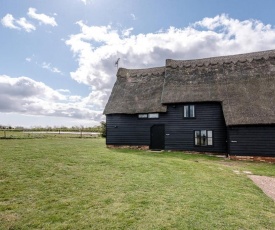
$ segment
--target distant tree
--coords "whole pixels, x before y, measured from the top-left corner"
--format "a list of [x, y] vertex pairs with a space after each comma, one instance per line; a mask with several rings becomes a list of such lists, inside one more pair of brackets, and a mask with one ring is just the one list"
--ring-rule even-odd
[[15, 129], [18, 130], [24, 130], [24, 127], [22, 126], [16, 126]]
[[65, 131], [69, 130], [69, 128], [63, 125], [63, 126], [60, 127], [60, 130]]
[[101, 133], [102, 137], [106, 137], [106, 123], [107, 122], [103, 121], [99, 124], [101, 124]]

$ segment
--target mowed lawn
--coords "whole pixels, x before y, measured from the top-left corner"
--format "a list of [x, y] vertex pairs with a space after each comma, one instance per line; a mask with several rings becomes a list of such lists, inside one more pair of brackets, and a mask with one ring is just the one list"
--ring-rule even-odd
[[[265, 195], [242, 171], [250, 171], [257, 175], [275, 176], [275, 165], [263, 163], [234, 162], [210, 156], [185, 154], [181, 152], [163, 152], [159, 153], [146, 151], [109, 149], [105, 148], [105, 140], [100, 138], [42, 138], [38, 139], [0, 139], [0, 229], [172, 229], [275, 229], [275, 202]], [[241, 171], [239, 175], [232, 170]]]

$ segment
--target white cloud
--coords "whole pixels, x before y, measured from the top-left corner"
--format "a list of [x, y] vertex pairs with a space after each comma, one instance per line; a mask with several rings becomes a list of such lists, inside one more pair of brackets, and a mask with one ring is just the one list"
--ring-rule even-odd
[[70, 93], [70, 90], [68, 89], [58, 89], [57, 91], [61, 93]]
[[31, 32], [32, 30], [36, 30], [36, 27], [26, 20], [27, 19], [23, 17], [18, 20], [14, 18], [11, 14], [8, 14], [2, 18], [1, 21], [2, 25], [5, 27], [12, 29], [16, 29], [20, 30], [22, 29], [26, 31], [27, 32]]
[[137, 20], [137, 16], [136, 18], [135, 14], [132, 13], [130, 14], [132, 19], [135, 20]]
[[[16, 19], [10, 14], [6, 14], [1, 20], [2, 25], [7, 28], [20, 30], [22, 29], [26, 31], [26, 32], [30, 32], [36, 30], [36, 27], [24, 17], [19, 18], [21, 19]], [[53, 26], [57, 26], [57, 24], [54, 17], [51, 17], [44, 14], [37, 14], [35, 8], [29, 8], [28, 13], [27, 13], [30, 18], [38, 20], [41, 23]]]
[[[92, 100], [90, 94], [87, 98], [76, 95], [71, 95], [69, 91], [64, 89], [54, 90], [43, 83], [35, 81], [27, 77], [22, 77], [14, 78], [4, 75], [0, 75], [0, 113], [17, 113], [29, 115], [64, 117], [68, 117], [76, 119], [92, 120], [98, 122], [104, 119], [101, 108]], [[101, 95], [97, 96], [99, 102], [101, 99]]]
[[42, 68], [49, 70], [50, 72], [57, 73], [63, 75], [63, 73], [56, 67], [52, 67], [51, 63], [49, 63], [43, 62], [42, 64]]
[[35, 56], [33, 53], [32, 55], [25, 58], [25, 61], [29, 62], [33, 62], [35, 60]]
[[87, 4], [92, 2], [92, 0], [81, 0], [86, 6]]
[[174, 28], [174, 27], [154, 33], [132, 35], [133, 28], [126, 29], [120, 31], [114, 28], [110, 25], [106, 26], [89, 26], [81, 21], [77, 22], [80, 28], [80, 33], [71, 35], [66, 42], [75, 56], [78, 63], [78, 67], [75, 71], [70, 73], [72, 78], [78, 82], [92, 86], [93, 92], [87, 99], [102, 109], [106, 103], [112, 87], [115, 81], [116, 72], [115, 61], [120, 57], [120, 67], [131, 68], [144, 68], [165, 65], [165, 59], [190, 59], [250, 52], [271, 49], [275, 49], [275, 29], [270, 25], [265, 25], [261, 22], [256, 20], [249, 20], [241, 21], [233, 19], [226, 15], [219, 15], [213, 18], [205, 18], [185, 28]]
[[14, 24], [15, 22], [15, 21], [14, 17], [10, 14], [6, 14], [6, 16], [4, 16], [1, 20], [2, 25], [5, 27], [12, 29], [19, 29], [17, 30], [21, 29]]
[[35, 19], [44, 24], [53, 26], [57, 26], [57, 24], [54, 17], [51, 17], [44, 14], [38, 14], [36, 13], [36, 9], [34, 8], [29, 8], [28, 13], [27, 13], [29, 17]]
[[[37, 62], [35, 62], [35, 64], [53, 73], [58, 73], [56, 74], [64, 75], [63, 72], [56, 67], [53, 67], [51, 63], [48, 63], [44, 62], [41, 64]], [[28, 62], [33, 62], [35, 58], [35, 57], [33, 54], [32, 57], [28, 57], [24, 59]]]
[[122, 35], [125, 37], [129, 37], [129, 36], [131, 33], [133, 29], [134, 28], [130, 28], [122, 30]]
[[66, 98], [61, 94], [52, 89], [41, 82], [37, 82], [27, 77], [12, 78], [6, 75], [0, 75], [0, 92], [5, 95], [9, 94], [12, 96], [21, 96], [25, 98], [30, 98], [28, 97], [36, 96], [39, 98], [50, 100], [62, 100]]
[[32, 30], [36, 30], [36, 27], [26, 20], [27, 19], [23, 17], [16, 21], [17, 24], [21, 26], [21, 28], [22, 28], [27, 32], [31, 32]]

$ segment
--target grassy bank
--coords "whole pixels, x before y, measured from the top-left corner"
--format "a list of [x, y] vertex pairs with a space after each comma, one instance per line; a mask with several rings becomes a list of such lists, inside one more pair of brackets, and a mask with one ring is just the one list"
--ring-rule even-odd
[[38, 139], [0, 139], [0, 229], [275, 229], [275, 207], [274, 202], [249, 180], [244, 173], [236, 174], [232, 170], [247, 171], [260, 175], [275, 176], [275, 165], [260, 163], [235, 162], [203, 155], [194, 155], [172, 152], [153, 153], [144, 151], [126, 150], [113, 150], [105, 148], [104, 139], [56, 138]]

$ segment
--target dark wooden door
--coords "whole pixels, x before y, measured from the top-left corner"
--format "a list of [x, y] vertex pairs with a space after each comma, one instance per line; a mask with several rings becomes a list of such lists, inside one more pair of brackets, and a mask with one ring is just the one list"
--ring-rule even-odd
[[158, 124], [160, 125], [153, 125], [151, 128], [151, 136], [150, 149], [155, 150], [163, 150], [165, 147], [165, 126], [162, 124]]

